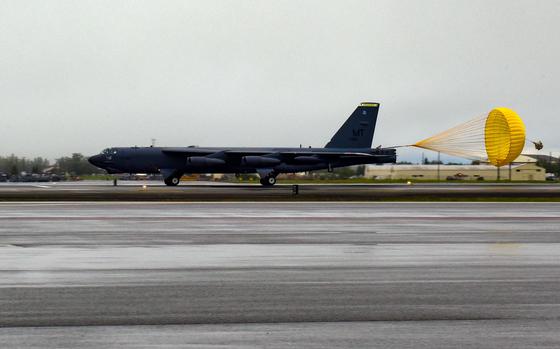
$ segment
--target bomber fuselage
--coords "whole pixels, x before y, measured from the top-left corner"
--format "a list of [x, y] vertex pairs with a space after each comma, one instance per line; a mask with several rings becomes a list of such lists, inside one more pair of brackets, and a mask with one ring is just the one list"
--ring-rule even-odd
[[149, 147], [116, 147], [107, 149], [101, 153], [90, 158], [90, 162], [96, 166], [103, 168], [109, 173], [160, 173], [162, 169], [173, 169], [185, 173], [257, 173], [262, 168], [270, 169], [277, 173], [284, 173], [301, 172], [364, 164], [388, 163], [396, 161], [395, 149], [357, 149], [309, 148], [203, 148], [195, 147], [173, 148]]

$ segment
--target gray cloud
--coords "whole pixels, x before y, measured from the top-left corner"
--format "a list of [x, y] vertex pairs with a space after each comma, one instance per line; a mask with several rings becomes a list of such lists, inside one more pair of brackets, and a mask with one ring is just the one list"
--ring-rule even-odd
[[[560, 76], [559, 1], [240, 1], [35, 1], [4, 1], [0, 3], [0, 82], [1, 154], [53, 157], [73, 152], [94, 153], [109, 145], [147, 145], [153, 136], [159, 145], [270, 146], [324, 145], [359, 101], [381, 101], [382, 107], [374, 143], [386, 145], [408, 144], [490, 110], [497, 105], [515, 108], [525, 120], [530, 137], [542, 139], [549, 150], [560, 150], [557, 86]], [[401, 150], [404, 158], [418, 158], [418, 152]]]

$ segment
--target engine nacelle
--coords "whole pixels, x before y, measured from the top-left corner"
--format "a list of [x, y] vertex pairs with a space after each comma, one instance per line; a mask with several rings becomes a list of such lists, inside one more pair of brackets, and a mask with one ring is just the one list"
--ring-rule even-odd
[[199, 156], [200, 157], [191, 157], [187, 158], [187, 165], [201, 167], [208, 167], [225, 165], [226, 164], [225, 160], [220, 159], [216, 158], [203, 157]]
[[241, 159], [243, 165], [250, 166], [258, 168], [259, 167], [266, 167], [275, 166], [281, 163], [282, 162], [278, 159], [269, 157], [259, 156], [245, 156]]
[[313, 156], [297, 156], [292, 160], [296, 163], [301, 164], [317, 164], [325, 161], [317, 157]]

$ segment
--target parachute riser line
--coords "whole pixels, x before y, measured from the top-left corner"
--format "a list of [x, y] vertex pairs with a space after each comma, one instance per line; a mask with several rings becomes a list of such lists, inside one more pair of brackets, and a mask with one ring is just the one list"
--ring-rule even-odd
[[[492, 110], [486, 115], [474, 118], [464, 123], [413, 144], [412, 146], [475, 160], [485, 160], [498, 167], [511, 163], [522, 152], [525, 142], [525, 127], [520, 117], [511, 109], [500, 107]], [[536, 147], [537, 143], [533, 142]]]

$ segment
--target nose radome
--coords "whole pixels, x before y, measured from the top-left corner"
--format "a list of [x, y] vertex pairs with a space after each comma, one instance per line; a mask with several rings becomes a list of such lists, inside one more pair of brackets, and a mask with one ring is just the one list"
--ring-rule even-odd
[[95, 155], [90, 157], [89, 156], [88, 161], [93, 165], [98, 167], [101, 162], [101, 155]]

